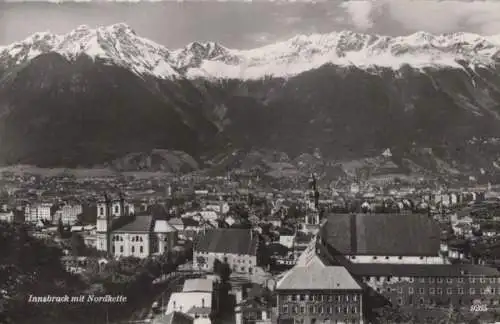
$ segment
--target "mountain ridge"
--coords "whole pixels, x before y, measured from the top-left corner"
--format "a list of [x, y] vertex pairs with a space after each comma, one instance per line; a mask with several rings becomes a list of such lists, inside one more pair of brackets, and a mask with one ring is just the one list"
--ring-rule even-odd
[[500, 35], [485, 36], [469, 33], [454, 33], [438, 35], [422, 32], [395, 37], [357, 33], [349, 31], [341, 31], [323, 34], [298, 35], [287, 40], [248, 50], [231, 49], [215, 42], [192, 42], [182, 48], [171, 50], [164, 46], [137, 35], [131, 27], [123, 23], [94, 28], [83, 25], [62, 36], [46, 32], [34, 34], [22, 41], [0, 48], [0, 64], [15, 65], [24, 63], [39, 55], [54, 51], [71, 60], [80, 55], [85, 54], [92, 58], [99, 57], [109, 59], [115, 64], [122, 65], [134, 71], [139, 75], [146, 74], [161, 78], [183, 78], [260, 79], [267, 76], [280, 77], [290, 77], [326, 64], [364, 68], [379, 67], [398, 69], [405, 65], [411, 65], [418, 68], [431, 67], [437, 68], [444, 67], [464, 69], [463, 61], [475, 65], [487, 66], [496, 65], [500, 62]]
[[[489, 139], [500, 138], [500, 38], [461, 33], [437, 36], [426, 33], [418, 33], [405, 37], [374, 36], [345, 31], [323, 35], [297, 36], [286, 41], [251, 50], [232, 50], [214, 42], [194, 42], [174, 51], [139, 36], [126, 24], [117, 24], [95, 29], [82, 26], [63, 36], [39, 33], [0, 52], [0, 162], [56, 166], [103, 165], [115, 161], [119, 167], [128, 170], [134, 166], [173, 170], [191, 168], [194, 163], [184, 155], [148, 153], [157, 150], [183, 151], [192, 156], [200, 166], [222, 152], [272, 150], [288, 155], [291, 159], [316, 152], [326, 161], [350, 161], [375, 156], [388, 149], [395, 154], [391, 161], [401, 170], [430, 170], [434, 172], [495, 174], [500, 172], [500, 152], [498, 143]], [[358, 55], [363, 51], [372, 57]], [[191, 161], [183, 164], [177, 160]]]

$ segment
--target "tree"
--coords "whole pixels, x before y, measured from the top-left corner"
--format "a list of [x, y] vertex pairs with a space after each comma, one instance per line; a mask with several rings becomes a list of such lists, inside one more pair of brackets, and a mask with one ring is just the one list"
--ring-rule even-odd
[[86, 246], [83, 238], [79, 233], [73, 232], [71, 238], [71, 247], [72, 255], [75, 256], [82, 256], [86, 254]]
[[28, 295], [39, 296], [53, 295], [51, 296], [80, 295], [86, 287], [85, 283], [65, 270], [60, 260], [62, 253], [61, 249], [57, 246], [35, 238], [29, 234], [28, 228], [23, 224], [16, 224], [0, 223], [0, 323], [10, 323], [43, 324], [56, 322], [61, 323], [82, 323], [89, 322], [88, 316], [81, 312], [82, 305], [76, 305], [66, 304], [64, 308], [57, 304], [26, 303]]
[[63, 223], [61, 218], [59, 218], [58, 223], [58, 233], [61, 238], [63, 238], [65, 235], [65, 231]]
[[198, 265], [200, 269], [206, 264], [206, 261], [204, 257], [202, 256], [198, 256], [196, 259]]

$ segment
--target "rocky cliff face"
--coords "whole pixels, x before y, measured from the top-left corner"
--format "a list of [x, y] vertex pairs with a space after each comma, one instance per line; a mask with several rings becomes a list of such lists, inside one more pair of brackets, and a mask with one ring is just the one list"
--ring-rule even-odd
[[340, 161], [378, 155], [386, 149], [391, 149], [391, 161], [407, 171], [418, 167], [435, 171], [495, 173], [500, 166], [498, 145], [500, 134], [500, 40], [475, 35], [459, 34], [437, 36], [421, 33], [402, 38], [363, 35], [347, 32], [325, 35], [299, 36], [286, 42], [248, 51], [231, 50], [215, 43], [193, 43], [182, 49], [171, 51], [138, 36], [127, 26], [115, 25], [95, 30], [80, 28], [67, 35], [38, 35], [0, 50], [0, 156], [3, 163], [29, 163], [44, 166], [92, 165], [108, 162], [132, 152], [148, 152], [154, 149], [172, 149], [186, 152], [199, 160], [236, 149], [266, 149], [284, 153], [292, 159], [304, 153], [318, 153], [324, 159]]

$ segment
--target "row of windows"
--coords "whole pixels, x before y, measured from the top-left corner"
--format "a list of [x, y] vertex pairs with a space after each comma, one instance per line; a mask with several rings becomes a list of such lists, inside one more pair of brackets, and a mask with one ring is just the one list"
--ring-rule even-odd
[[290, 301], [305, 301], [326, 302], [326, 301], [331, 302], [335, 301], [338, 302], [351, 302], [349, 301], [355, 302], [359, 299], [357, 295], [333, 295], [311, 294], [313, 295], [301, 294], [297, 295], [293, 294], [295, 295], [289, 295], [284, 298]]
[[[144, 248], [145, 247], [141, 246], [139, 248], [139, 253], [144, 253]], [[120, 246], [119, 249], [120, 253], [124, 253], [124, 246]], [[135, 253], [135, 246], [132, 246], [131, 249], [131, 253]], [[112, 246], [112, 252], [115, 253], [115, 246]]]
[[[411, 298], [408, 302], [409, 305], [426, 305], [426, 300], [428, 305], [431, 305], [439, 303], [443, 304], [443, 299], [434, 299], [436, 298], [425, 299], [424, 297], [419, 297], [418, 302], [412, 299]], [[482, 304], [488, 303], [489, 304], [494, 305], [498, 305], [498, 300], [482, 300]], [[461, 305], [470, 305], [470, 301], [459, 299], [458, 302]], [[401, 306], [404, 305], [404, 300], [402, 297], [398, 297], [400, 298], [397, 298], [397, 305]], [[448, 304], [449, 306], [449, 299], [445, 300], [444, 304]], [[388, 298], [389, 302], [391, 302], [391, 298]]]
[[[422, 277], [418, 278], [418, 282], [423, 283], [441, 283], [445, 282], [450, 284], [453, 283], [454, 279], [459, 283], [464, 283], [465, 281], [464, 277], [453, 278], [433, 277], [426, 278]], [[385, 278], [386, 281], [392, 281], [396, 282], [403, 281], [407, 281], [412, 283], [415, 282], [415, 278], [411, 277], [395, 277], [389, 276], [385, 277], [375, 276], [370, 277], [364, 277], [364, 281], [380, 281]], [[500, 278], [470, 277], [468, 279], [469, 283], [489, 283], [493, 284], [498, 283], [500, 284]]]
[[[440, 288], [428, 288], [428, 294], [432, 295], [436, 294], [441, 295], [444, 291], [448, 295], [458, 294], [460, 295], [464, 295], [465, 289], [463, 288], [448, 288], [444, 289]], [[468, 293], [471, 295], [476, 295], [477, 292], [482, 295], [494, 295], [498, 293], [500, 296], [500, 289], [490, 288], [482, 288], [478, 290], [474, 288], [469, 288]], [[396, 292], [402, 294], [403, 292], [403, 287], [394, 288], [388, 287], [386, 288], [376, 288], [377, 292], [381, 293], [388, 292], [386, 293]], [[418, 291], [419, 294], [425, 294], [427, 289], [423, 288], [419, 288]], [[408, 294], [414, 294], [414, 287], [408, 287]]]
[[[143, 242], [143, 237], [138, 235], [136, 235], [131, 237], [130, 241], [135, 242]], [[118, 235], [114, 235], [112, 238], [112, 241], [118, 241], [123, 242], [124, 240], [122, 236]]]
[[291, 307], [287, 305], [282, 305], [282, 313], [288, 313], [291, 308], [292, 314], [306, 314], [306, 309], [308, 312], [308, 314], [333, 314], [334, 312], [337, 314], [350, 314], [348, 313], [356, 314], [358, 311], [357, 307], [338, 307], [326, 306], [328, 307], [310, 305], [309, 307], [304, 306], [300, 306], [295, 305]]

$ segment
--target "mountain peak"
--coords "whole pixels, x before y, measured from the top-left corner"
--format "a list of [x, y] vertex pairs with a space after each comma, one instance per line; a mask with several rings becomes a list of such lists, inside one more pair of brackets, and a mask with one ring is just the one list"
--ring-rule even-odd
[[21, 64], [39, 55], [51, 52], [57, 53], [71, 61], [83, 55], [87, 56], [94, 60], [99, 59], [124, 67], [139, 75], [148, 74], [161, 78], [179, 77], [178, 73], [166, 62], [170, 52], [164, 47], [150, 40], [137, 36], [134, 30], [124, 22], [111, 25], [92, 28], [86, 25], [82, 25], [63, 35], [57, 35], [49, 33], [37, 33], [22, 41], [6, 47], [0, 52], [0, 64], [7, 61], [7, 66]]

